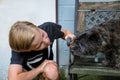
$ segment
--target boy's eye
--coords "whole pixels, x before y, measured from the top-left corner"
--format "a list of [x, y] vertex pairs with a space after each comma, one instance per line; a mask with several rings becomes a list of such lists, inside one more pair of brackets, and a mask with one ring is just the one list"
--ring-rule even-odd
[[44, 33], [43, 32], [42, 37], [44, 37]]

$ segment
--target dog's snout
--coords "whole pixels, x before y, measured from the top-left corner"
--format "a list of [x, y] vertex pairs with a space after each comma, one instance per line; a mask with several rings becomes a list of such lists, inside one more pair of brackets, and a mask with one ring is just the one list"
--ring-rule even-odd
[[78, 46], [71, 46], [71, 50], [77, 50], [78, 48]]

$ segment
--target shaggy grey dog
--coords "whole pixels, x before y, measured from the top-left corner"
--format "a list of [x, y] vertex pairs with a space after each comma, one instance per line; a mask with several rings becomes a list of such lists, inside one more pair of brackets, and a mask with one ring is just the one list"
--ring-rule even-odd
[[94, 55], [99, 52], [103, 52], [105, 55], [105, 60], [102, 61], [102, 62], [104, 66], [108, 66], [120, 69], [120, 19], [115, 19], [117, 20], [110, 20], [102, 23], [98, 25], [96, 25], [92, 28], [83, 32], [76, 36], [78, 37], [74, 40], [73, 44], [74, 43], [72, 47], [71, 48], [71, 52], [72, 50], [73, 54], [78, 56], [85, 55]]

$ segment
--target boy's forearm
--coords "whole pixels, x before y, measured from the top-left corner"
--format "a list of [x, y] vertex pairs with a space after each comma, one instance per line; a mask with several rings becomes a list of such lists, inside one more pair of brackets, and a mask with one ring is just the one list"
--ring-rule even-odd
[[29, 71], [24, 72], [24, 71], [16, 74], [12, 73], [9, 74], [8, 80], [33, 80], [38, 74], [42, 73], [40, 69], [38, 68], [34, 68], [36, 69], [31, 69], [33, 70]]
[[[47, 65], [45, 64], [52, 63], [54, 62], [50, 60], [45, 60], [45, 61], [36, 68], [35, 68], [30, 71], [26, 72], [22, 72], [18, 74], [17, 79], [18, 80], [30, 80], [34, 79], [37, 75], [43, 73], [44, 69], [44, 67]], [[13, 80], [12, 78], [11, 80]], [[15, 78], [15, 80], [16, 80], [16, 79]]]
[[41, 72], [39, 68], [35, 68], [35, 69], [30, 70], [32, 71], [24, 72], [18, 75], [19, 79], [20, 80], [30, 80], [34, 79], [37, 75], [41, 73]]

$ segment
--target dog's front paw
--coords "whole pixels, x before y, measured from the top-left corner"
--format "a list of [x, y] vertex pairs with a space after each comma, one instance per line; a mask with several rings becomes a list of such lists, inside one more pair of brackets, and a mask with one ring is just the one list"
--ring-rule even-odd
[[103, 60], [102, 63], [102, 65], [106, 67], [109, 66], [110, 61], [108, 60]]
[[120, 63], [118, 64], [117, 65], [116, 63], [115, 68], [120, 69]]

